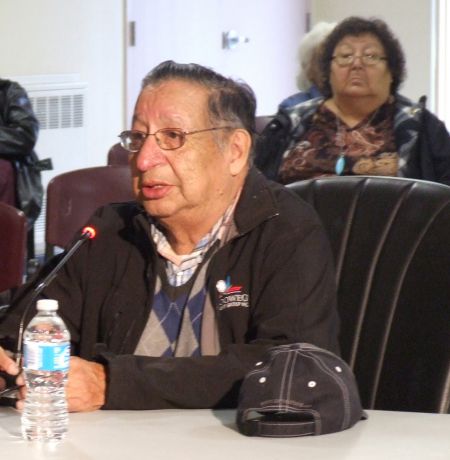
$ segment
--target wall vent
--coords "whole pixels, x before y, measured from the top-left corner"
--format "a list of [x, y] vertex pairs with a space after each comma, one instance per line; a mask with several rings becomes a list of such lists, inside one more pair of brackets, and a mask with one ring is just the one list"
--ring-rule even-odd
[[39, 121], [41, 130], [52, 129], [78, 128], [84, 126], [84, 94], [71, 94], [67, 95], [56, 95], [48, 96], [30, 97], [31, 102], [35, 113]]

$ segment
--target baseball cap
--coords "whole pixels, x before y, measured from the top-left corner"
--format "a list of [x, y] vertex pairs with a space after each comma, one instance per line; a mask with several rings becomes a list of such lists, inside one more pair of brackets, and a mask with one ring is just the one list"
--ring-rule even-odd
[[297, 436], [318, 435], [337, 432], [350, 428], [360, 420], [367, 418], [367, 414], [363, 411], [355, 378], [349, 366], [337, 355], [308, 343], [297, 343], [286, 345], [281, 345], [270, 348], [263, 359], [245, 377], [240, 390], [236, 422], [240, 432], [248, 436], [292, 437]]

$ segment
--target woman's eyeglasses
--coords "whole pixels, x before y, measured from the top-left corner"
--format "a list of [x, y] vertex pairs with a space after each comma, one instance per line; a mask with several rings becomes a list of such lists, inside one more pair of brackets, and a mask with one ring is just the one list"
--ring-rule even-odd
[[338, 66], [343, 67], [347, 67], [353, 64], [356, 59], [359, 58], [364, 66], [373, 66], [379, 63], [380, 61], [387, 60], [386, 56], [381, 56], [377, 54], [365, 54], [361, 55], [349, 54], [337, 54], [332, 56], [332, 60], [334, 60]]
[[155, 139], [159, 147], [164, 150], [175, 150], [182, 147], [186, 141], [186, 136], [204, 132], [225, 129], [233, 129], [233, 127], [227, 126], [216, 127], [187, 132], [177, 128], [165, 128], [157, 130], [155, 133], [146, 133], [136, 130], [127, 130], [122, 132], [119, 136], [122, 147], [130, 152], [135, 153], [139, 151], [143, 146], [148, 136], [155, 136]]

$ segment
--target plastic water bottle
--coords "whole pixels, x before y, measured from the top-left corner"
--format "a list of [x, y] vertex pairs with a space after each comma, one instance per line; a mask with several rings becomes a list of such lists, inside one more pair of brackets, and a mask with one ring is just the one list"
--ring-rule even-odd
[[63, 321], [58, 314], [58, 301], [50, 299], [44, 299], [37, 302], [37, 313], [25, 330], [23, 343], [24, 355], [23, 367], [27, 391], [22, 416], [22, 434], [25, 439], [43, 441], [59, 441], [66, 435], [68, 424], [68, 417], [67, 404], [65, 396], [65, 386], [68, 375], [70, 355], [70, 335]]

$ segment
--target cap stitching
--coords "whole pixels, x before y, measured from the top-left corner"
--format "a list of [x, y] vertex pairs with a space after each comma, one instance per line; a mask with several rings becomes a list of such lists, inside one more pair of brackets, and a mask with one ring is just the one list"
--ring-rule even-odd
[[350, 403], [349, 390], [347, 385], [342, 378], [342, 374], [337, 374], [330, 370], [326, 363], [318, 356], [311, 356], [311, 357], [325, 373], [331, 377], [337, 384], [340, 389], [344, 407], [344, 416], [341, 425], [341, 430], [348, 428], [350, 424]]

